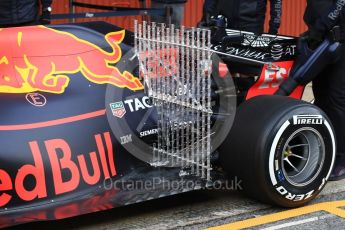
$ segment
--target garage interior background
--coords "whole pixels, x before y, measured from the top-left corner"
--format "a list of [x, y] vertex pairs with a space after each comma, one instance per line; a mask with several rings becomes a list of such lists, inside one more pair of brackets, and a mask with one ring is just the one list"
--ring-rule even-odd
[[[283, 0], [283, 7], [282, 22], [281, 27], [279, 33], [285, 35], [292, 35], [296, 36], [300, 34], [306, 30], [306, 26], [303, 22], [303, 15], [306, 5], [306, 0]], [[188, 0], [185, 9], [184, 26], [195, 26], [200, 20], [202, 16], [202, 8], [204, 0]], [[104, 5], [123, 7], [140, 7], [138, 0], [80, 0], [80, 2]], [[110, 22], [127, 29], [132, 30], [133, 26], [133, 19], [139, 17], [112, 17], [108, 18], [103, 18], [91, 19], [92, 20], [99, 20], [106, 21]], [[53, 3], [53, 13], [69, 13], [69, 0], [54, 0]], [[76, 12], [98, 12], [100, 11], [76, 7]], [[67, 22], [66, 20], [57, 20], [53, 23], [62, 23]], [[76, 22], [90, 21], [90, 19], [81, 19]], [[267, 16], [266, 25], [266, 32], [269, 18]], [[147, 0], [148, 5], [150, 5], [151, 0]], [[267, 14], [269, 16], [269, 8]]]

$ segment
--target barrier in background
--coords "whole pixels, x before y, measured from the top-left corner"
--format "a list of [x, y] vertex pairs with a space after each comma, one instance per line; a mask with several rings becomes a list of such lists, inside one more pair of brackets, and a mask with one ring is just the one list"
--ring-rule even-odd
[[[55, 14], [51, 15], [52, 20], [67, 19], [73, 22], [77, 19], [94, 18], [107, 17], [130, 16], [138, 16], [136, 15], [145, 16], [153, 16], [170, 17], [170, 8], [163, 9], [153, 8], [146, 8], [142, 7], [140, 8], [122, 7], [102, 5], [88, 3], [70, 0], [69, 5], [69, 9], [70, 7], [69, 13]], [[76, 12], [76, 7], [84, 8], [90, 10], [101, 10], [106, 12], [91, 12], [89, 11], [84, 13], [80, 13]]]
[[[306, 4], [306, 0], [288, 0], [283, 2], [283, 8], [282, 25], [280, 30], [280, 34], [293, 35], [298, 35], [307, 29], [303, 21], [303, 15]], [[202, 8], [204, 0], [188, 0], [185, 6], [185, 10], [184, 25], [188, 27], [195, 26], [202, 16]], [[127, 16], [125, 17], [103, 17], [99, 18], [77, 19], [78, 22], [81, 22], [93, 20], [100, 20], [109, 22], [129, 30], [133, 30], [134, 26], [133, 23], [135, 19], [140, 21], [142, 17], [140, 16]], [[129, 7], [138, 8], [143, 7], [140, 0], [83, 0], [82, 2], [93, 4], [114, 6], [121, 7]], [[55, 0], [53, 3], [53, 9], [54, 13], [68, 13], [70, 9], [69, 4], [69, 0]], [[76, 6], [75, 13], [85, 13], [90, 11]], [[65, 23], [69, 20], [55, 20], [54, 23]], [[150, 7], [151, 3], [151, 0], [145, 0], [146, 7]], [[101, 12], [103, 10], [94, 10], [97, 12]]]

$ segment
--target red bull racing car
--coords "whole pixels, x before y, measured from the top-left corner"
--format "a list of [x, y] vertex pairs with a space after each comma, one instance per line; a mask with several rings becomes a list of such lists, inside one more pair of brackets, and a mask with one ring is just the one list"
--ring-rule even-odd
[[0, 108], [0, 228], [33, 221], [61, 219], [158, 198], [178, 193], [209, 187], [235, 177], [242, 181], [242, 187], [248, 195], [258, 200], [286, 207], [300, 206], [312, 200], [324, 187], [330, 174], [335, 156], [335, 141], [333, 128], [327, 116], [314, 105], [301, 101], [304, 86], [298, 86], [289, 97], [273, 95], [288, 77], [296, 54], [296, 39], [291, 37], [265, 35], [259, 36], [249, 33], [222, 29], [221, 39], [216, 38], [207, 30], [166, 27], [162, 25], [137, 24], [133, 33], [103, 22], [94, 22], [69, 25], [36, 26], [0, 29]]

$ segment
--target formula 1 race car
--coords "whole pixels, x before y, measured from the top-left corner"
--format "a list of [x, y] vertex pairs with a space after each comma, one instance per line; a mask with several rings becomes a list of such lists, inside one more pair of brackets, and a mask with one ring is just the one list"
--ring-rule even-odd
[[244, 190], [252, 198], [286, 207], [301, 206], [313, 199], [324, 187], [331, 172], [335, 156], [335, 141], [333, 128], [325, 113], [312, 104], [301, 101], [303, 86], [292, 87], [291, 97], [273, 95], [288, 77], [296, 54], [296, 39], [291, 37], [265, 35], [259, 36], [249, 33], [223, 29], [219, 40], [219, 31], [168, 27], [154, 24], [136, 24], [134, 34], [102, 21], [77, 24], [4, 28], [0, 30], [0, 103], [1, 107], [0, 122], [0, 228], [33, 221], [61, 219], [208, 187], [232, 177], [240, 179]]

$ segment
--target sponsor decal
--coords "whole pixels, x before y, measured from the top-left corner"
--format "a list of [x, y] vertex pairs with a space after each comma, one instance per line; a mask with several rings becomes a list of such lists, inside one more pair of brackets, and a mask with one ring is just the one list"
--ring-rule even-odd
[[272, 40], [272, 38], [271, 37], [263, 36], [259, 36], [252, 34], [245, 34], [244, 37], [244, 43], [243, 41], [242, 45], [254, 47], [265, 47], [269, 46], [269, 45]]
[[289, 191], [282, 186], [280, 186], [275, 189], [279, 192], [279, 193], [287, 199], [289, 200], [296, 201], [300, 201], [308, 199], [313, 196], [314, 190], [311, 191], [305, 194], [293, 194], [289, 192], [287, 192]]
[[269, 68], [265, 69], [264, 74], [264, 78], [262, 84], [260, 84], [259, 89], [278, 88], [281, 83], [288, 77], [288, 71], [286, 68], [278, 67], [277, 69], [273, 69]]
[[126, 99], [128, 100], [111, 103], [110, 104], [110, 108], [114, 116], [119, 118], [123, 118], [126, 113], [126, 111], [130, 111], [131, 113], [139, 111], [148, 109], [153, 107], [150, 103], [150, 98], [147, 96], [140, 98]]
[[152, 108], [152, 105], [150, 103], [150, 98], [147, 96], [143, 96], [145, 97], [139, 98], [129, 99], [124, 101], [124, 102], [128, 107], [131, 113], [132, 112], [136, 112], [140, 110], [144, 110], [150, 108]]
[[[275, 93], [278, 89], [280, 85], [284, 80], [288, 78], [291, 69], [294, 61], [284, 61], [282, 62], [275, 62], [270, 65], [265, 64], [263, 68], [260, 76], [256, 83], [249, 89], [248, 93], [246, 98], [247, 100], [253, 97], [260, 95], [271, 95]], [[301, 98], [304, 88], [300, 85], [290, 96], [294, 98]]]
[[276, 2], [275, 0], [274, 8], [273, 6], [276, 15], [278, 16], [276, 17], [274, 17], [274, 23], [279, 24], [281, 23], [282, 7], [282, 0], [277, 0]]
[[259, 60], [264, 60], [270, 56], [270, 54], [268, 53], [257, 51], [245, 48], [246, 49], [241, 48], [230, 47], [226, 48], [225, 52], [228, 54], [239, 56], [243, 57], [256, 59]]
[[[143, 86], [140, 80], [127, 71], [121, 72], [114, 64], [118, 63], [122, 56], [122, 51], [120, 45], [124, 39], [125, 35], [125, 30], [109, 33], [104, 38], [112, 49], [112, 52], [106, 52], [100, 47], [88, 41], [81, 39], [70, 33], [56, 30], [42, 26], [34, 26], [32, 27], [27, 27], [5, 28], [0, 30], [0, 34], [7, 38], [1, 44], [2, 47], [9, 47], [1, 50], [0, 57], [0, 67], [2, 76], [0, 78], [0, 93], [21, 93], [44, 92], [58, 94], [62, 94], [68, 86], [71, 80], [69, 75], [77, 73], [81, 73], [87, 80], [96, 84], [110, 84], [122, 88], [127, 88], [131, 90], [142, 90]], [[40, 37], [45, 39], [38, 39], [35, 37]], [[16, 58], [11, 57], [15, 54]]]
[[293, 116], [293, 124], [296, 125], [322, 125], [324, 121], [323, 116], [321, 115], [297, 115]]
[[36, 93], [30, 93], [25, 95], [27, 96], [25, 97], [28, 102], [32, 105], [38, 107], [42, 107], [46, 105], [47, 101], [47, 100], [42, 94]]
[[126, 110], [122, 101], [119, 102], [111, 103], [110, 106], [112, 113], [115, 117], [121, 118], [126, 114]]
[[297, 47], [296, 45], [288, 45], [284, 47], [283, 45], [279, 44], [273, 44], [271, 48], [271, 56], [273, 60], [277, 61], [283, 58], [287, 58], [292, 57], [296, 55], [296, 51]]
[[283, 53], [283, 56], [294, 56], [296, 55], [297, 45], [290, 45], [286, 47]]
[[141, 138], [144, 137], [156, 134], [158, 134], [158, 129], [153, 129], [149, 130], [140, 132], [140, 136]]
[[129, 135], [125, 135], [127, 136], [120, 137], [121, 144], [124, 145], [132, 142], [132, 135], [131, 134]]
[[271, 55], [274, 60], [278, 60], [282, 58], [283, 54], [283, 49], [282, 45], [278, 44], [274, 44], [271, 48]]
[[328, 18], [334, 21], [338, 18], [342, 10], [345, 5], [345, 0], [337, 0], [336, 3], [336, 4], [332, 12], [329, 13]]
[[[274, 44], [271, 48], [270, 53], [261, 51], [258, 51], [251, 48], [249, 48], [227, 47], [225, 51], [224, 52], [228, 54], [243, 57], [257, 60], [262, 61], [264, 61], [270, 58], [271, 58], [276, 61], [277, 61], [283, 58], [288, 58], [292, 56], [295, 56], [297, 46], [295, 45], [291, 45], [285, 46], [285, 47], [279, 44]], [[216, 51], [221, 50], [223, 53], [222, 47], [223, 46], [215, 46], [214, 48]]]
[[[48, 197], [48, 186], [52, 187], [55, 196], [71, 192], [78, 189], [81, 183], [86, 184], [90, 186], [95, 185], [103, 180], [116, 176], [116, 172], [112, 142], [109, 131], [104, 133], [94, 135], [95, 145], [95, 149], [90, 149], [89, 153], [80, 154], [73, 158], [72, 150], [70, 145], [67, 140], [61, 139], [51, 139], [43, 142], [35, 141], [28, 142], [28, 146], [33, 158], [33, 163], [25, 164], [17, 170], [17, 175], [10, 174], [4, 170], [0, 168], [0, 207], [4, 207], [10, 203], [15, 192], [17, 197], [23, 201], [29, 202], [34, 200], [43, 199]], [[51, 170], [52, 180], [47, 183], [47, 170]], [[29, 185], [26, 181], [29, 180], [33, 181], [33, 178], [35, 182]], [[47, 162], [42, 160], [48, 158]], [[47, 156], [43, 156], [46, 152]], [[66, 178], [66, 173], [69, 175]]]

